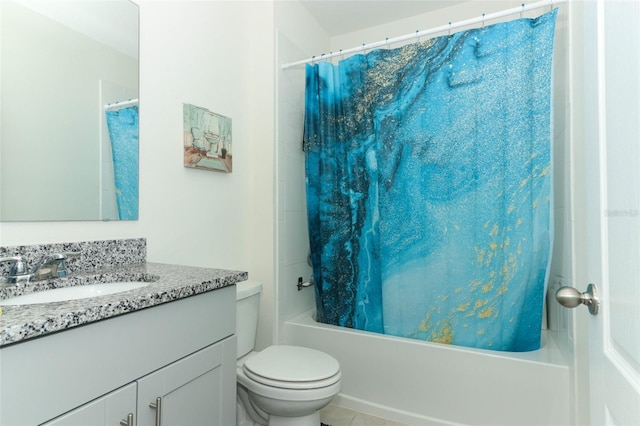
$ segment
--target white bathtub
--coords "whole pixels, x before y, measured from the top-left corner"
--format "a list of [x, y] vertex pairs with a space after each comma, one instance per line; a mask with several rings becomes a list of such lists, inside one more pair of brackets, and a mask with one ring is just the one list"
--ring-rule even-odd
[[340, 362], [342, 371], [342, 391], [333, 401], [337, 405], [411, 425], [533, 425], [568, 425], [570, 421], [569, 369], [553, 340], [543, 334], [543, 347], [537, 351], [522, 353], [507, 353], [431, 343], [353, 330], [314, 322], [312, 311], [286, 322], [283, 329], [283, 344], [294, 344], [318, 349], [330, 354]]

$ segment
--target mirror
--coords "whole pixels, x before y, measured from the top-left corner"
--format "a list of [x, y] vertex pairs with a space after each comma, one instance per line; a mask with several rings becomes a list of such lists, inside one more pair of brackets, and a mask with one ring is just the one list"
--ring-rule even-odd
[[[138, 6], [129, 0], [0, 0], [0, 221], [37, 221], [137, 219], [138, 203], [138, 155], [137, 132], [138, 65]], [[122, 115], [129, 130], [124, 137], [125, 148], [121, 149], [107, 123], [107, 111], [115, 111], [115, 116]], [[131, 101], [125, 104], [112, 105], [122, 101]], [[131, 111], [129, 115], [122, 113], [125, 109]]]

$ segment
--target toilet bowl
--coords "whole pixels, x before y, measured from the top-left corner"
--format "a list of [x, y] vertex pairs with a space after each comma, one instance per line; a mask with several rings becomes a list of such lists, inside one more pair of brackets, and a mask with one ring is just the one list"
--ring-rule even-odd
[[[237, 326], [238, 348], [237, 375], [237, 426], [265, 425], [274, 426], [316, 426], [320, 425], [319, 410], [326, 406], [340, 390], [341, 373], [339, 363], [329, 355], [313, 349], [295, 346], [281, 345], [270, 346], [259, 352], [253, 351], [261, 286], [260, 283], [246, 281], [237, 284]], [[251, 328], [245, 324], [249, 320]], [[249, 335], [242, 335], [245, 330]]]

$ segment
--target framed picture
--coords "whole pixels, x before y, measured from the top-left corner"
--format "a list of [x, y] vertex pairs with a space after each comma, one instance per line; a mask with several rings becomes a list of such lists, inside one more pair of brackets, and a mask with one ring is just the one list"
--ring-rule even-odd
[[214, 113], [205, 108], [183, 103], [184, 139], [184, 166], [187, 167], [228, 173], [232, 172], [232, 122], [231, 118]]

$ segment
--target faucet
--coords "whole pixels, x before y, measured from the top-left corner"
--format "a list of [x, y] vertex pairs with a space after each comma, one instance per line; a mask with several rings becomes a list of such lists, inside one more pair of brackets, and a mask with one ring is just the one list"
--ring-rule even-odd
[[32, 273], [34, 276], [32, 281], [37, 281], [41, 280], [67, 276], [68, 272], [66, 263], [66, 259], [79, 256], [80, 252], [69, 252], [65, 253], [56, 253], [43, 256], [36, 264], [33, 269]]
[[0, 263], [9, 262], [13, 262], [7, 278], [7, 283], [11, 284], [15, 284], [23, 282], [27, 282], [31, 280], [34, 276], [33, 274], [28, 272], [28, 268], [25, 259], [20, 255], [10, 257], [0, 258]]
[[36, 264], [31, 272], [29, 272], [24, 257], [20, 255], [4, 258], [0, 258], [0, 263], [5, 262], [14, 262], [11, 268], [6, 282], [10, 284], [33, 281], [37, 281], [54, 278], [67, 276], [68, 272], [66, 262], [67, 258], [80, 256], [80, 252], [67, 252], [65, 253], [56, 253], [43, 256]]

